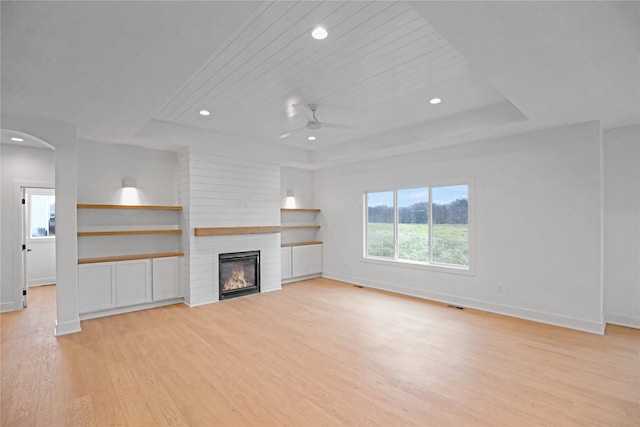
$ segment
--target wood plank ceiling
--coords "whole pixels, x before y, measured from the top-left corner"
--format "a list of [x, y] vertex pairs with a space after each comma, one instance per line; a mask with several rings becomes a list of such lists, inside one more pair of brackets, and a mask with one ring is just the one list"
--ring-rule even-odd
[[[332, 143], [343, 141], [382, 129], [376, 115], [366, 113], [384, 107], [387, 100], [417, 93], [444, 80], [468, 80], [468, 65], [462, 55], [441, 36], [439, 32], [405, 2], [280, 2], [264, 3], [244, 25], [195, 72], [182, 88], [156, 115], [155, 119], [254, 139], [300, 145], [309, 133], [305, 128], [279, 141], [278, 136], [303, 127], [308, 119], [299, 108], [291, 108], [290, 104], [318, 104], [318, 120], [358, 125], [352, 130], [321, 129], [319, 133]], [[319, 23], [329, 30], [329, 37], [323, 41], [314, 40], [309, 33]], [[197, 113], [202, 109], [211, 110], [211, 115], [205, 118]], [[425, 116], [421, 114], [407, 121], [424, 120]], [[385, 123], [387, 128], [394, 123]]]

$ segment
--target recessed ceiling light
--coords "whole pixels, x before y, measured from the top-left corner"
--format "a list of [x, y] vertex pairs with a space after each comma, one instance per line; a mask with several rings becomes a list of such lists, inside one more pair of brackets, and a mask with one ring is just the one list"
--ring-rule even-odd
[[328, 35], [328, 33], [326, 29], [321, 26], [317, 26], [319, 27], [314, 28], [311, 34], [314, 39], [321, 40], [325, 39]]
[[429, 103], [434, 105], [437, 104], [441, 103], [443, 101], [439, 98], [434, 98], [430, 99]]
[[204, 109], [199, 111], [199, 114], [203, 116], [208, 116], [210, 115], [210, 111], [206, 110], [205, 111]]
[[23, 142], [24, 140], [23, 138], [13, 137], [11, 137], [10, 140], [12, 141], [19, 142]]
[[316, 137], [314, 136], [309, 136], [308, 139], [310, 141], [315, 141], [316, 139]]

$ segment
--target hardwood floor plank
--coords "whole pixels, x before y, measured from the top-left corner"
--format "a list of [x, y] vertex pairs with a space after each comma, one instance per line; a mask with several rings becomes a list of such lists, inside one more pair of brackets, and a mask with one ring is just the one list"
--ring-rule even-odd
[[141, 398], [142, 394], [138, 383], [134, 378], [133, 374], [130, 367], [122, 363], [109, 363], [106, 367], [112, 383], [117, 391], [116, 397], [123, 412], [123, 416], [129, 425], [134, 426], [151, 426], [156, 425], [156, 421], [152, 414], [148, 404]]
[[437, 303], [320, 278], [286, 285], [282, 291], [258, 294], [193, 308], [181, 304], [84, 321], [82, 333], [55, 338], [52, 333], [55, 316], [55, 286], [30, 289], [30, 308], [0, 315], [1, 356], [0, 421], [3, 426], [89, 426], [118, 425], [141, 426], [179, 425], [188, 426], [409, 426], [592, 425], [635, 426], [640, 418], [640, 330], [611, 326], [600, 336], [469, 309], [459, 310]]

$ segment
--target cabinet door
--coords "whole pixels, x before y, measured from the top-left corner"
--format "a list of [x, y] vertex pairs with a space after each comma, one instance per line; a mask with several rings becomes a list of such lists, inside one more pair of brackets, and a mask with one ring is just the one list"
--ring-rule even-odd
[[88, 313], [112, 308], [116, 307], [115, 269], [115, 263], [111, 262], [109, 263], [104, 263], [82, 264], [78, 266], [78, 298], [79, 314]]
[[143, 303], [151, 301], [151, 264], [149, 259], [143, 259], [141, 260], [133, 260], [116, 262], [116, 306], [120, 307]]
[[281, 279], [288, 279], [292, 277], [291, 251], [292, 247], [282, 247], [281, 250]]
[[296, 246], [292, 247], [292, 276], [297, 277], [322, 273], [322, 245], [320, 244], [314, 245]]
[[180, 257], [168, 257], [166, 258], [153, 258], [153, 300], [156, 301], [182, 297], [180, 282]]

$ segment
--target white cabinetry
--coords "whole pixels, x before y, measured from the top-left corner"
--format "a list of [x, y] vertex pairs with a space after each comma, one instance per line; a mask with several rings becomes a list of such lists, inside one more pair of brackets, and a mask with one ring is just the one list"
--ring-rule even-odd
[[180, 274], [182, 252], [178, 251], [179, 236], [183, 231], [177, 227], [181, 206], [78, 204], [78, 244], [79, 312], [84, 319], [171, 304], [179, 301], [182, 297]]
[[79, 311], [83, 319], [97, 317], [164, 305], [177, 302], [182, 298], [180, 279], [180, 257], [164, 257], [160, 258], [79, 264], [78, 269]]
[[180, 283], [180, 257], [168, 257], [166, 258], [157, 258], [153, 259], [153, 301], [157, 301], [181, 297], [182, 295]]
[[281, 270], [282, 268], [281, 276], [282, 280], [290, 279], [292, 276], [292, 261], [291, 257], [292, 249], [291, 247], [281, 247]]
[[323, 249], [322, 241], [316, 239], [321, 226], [316, 223], [320, 209], [298, 208], [293, 209], [281, 208], [281, 227], [282, 231], [281, 244], [282, 281], [289, 282], [321, 274], [323, 261], [322, 255]]
[[322, 272], [322, 244], [316, 244], [312, 245], [296, 246], [291, 248], [292, 277], [300, 277], [319, 274]]
[[97, 311], [105, 310], [116, 307], [116, 289], [115, 285], [116, 275], [114, 261], [107, 263], [87, 264], [79, 265], [78, 270], [78, 280], [79, 284], [78, 288], [79, 310], [80, 314]]
[[151, 260], [146, 259], [140, 260], [122, 261], [116, 263], [116, 306], [119, 307], [145, 303], [151, 301], [151, 286], [152, 282], [151, 271]]

